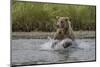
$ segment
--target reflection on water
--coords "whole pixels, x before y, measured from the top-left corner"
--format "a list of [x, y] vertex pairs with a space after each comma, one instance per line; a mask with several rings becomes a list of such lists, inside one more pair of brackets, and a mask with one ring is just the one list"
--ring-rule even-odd
[[95, 60], [95, 39], [77, 39], [76, 41], [78, 45], [77, 47], [70, 47], [65, 49], [59, 50], [43, 50], [42, 51], [41, 46], [43, 46], [44, 42], [45, 43], [49, 41], [45, 39], [19, 39], [17, 40], [12, 40], [12, 64], [15, 65], [21, 65], [25, 64], [23, 65], [32, 64], [39, 64], [54, 63], [58, 63], [69, 62], [84, 61], [88, 61]]

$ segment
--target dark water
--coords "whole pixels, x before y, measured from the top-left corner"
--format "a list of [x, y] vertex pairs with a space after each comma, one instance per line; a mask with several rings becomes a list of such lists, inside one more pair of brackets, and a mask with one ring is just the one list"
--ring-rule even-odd
[[[44, 46], [44, 43], [48, 42], [48, 40], [44, 39], [18, 39], [16, 40], [12, 40], [12, 64], [15, 65], [20, 65], [35, 64], [40, 64], [53, 63], [57, 63], [70, 62], [85, 61], [90, 61], [95, 60], [95, 39], [77, 39], [76, 41], [78, 45], [76, 46], [78, 47], [71, 47], [64, 49], [61, 48], [59, 51], [59, 49], [57, 50], [53, 50], [48, 47], [47, 47], [49, 45], [47, 44], [48, 45], [45, 44], [46, 46]], [[47, 49], [45, 50], [44, 50], [45, 48]], [[42, 49], [41, 47], [42, 45]], [[60, 48], [59, 46], [58, 48]]]

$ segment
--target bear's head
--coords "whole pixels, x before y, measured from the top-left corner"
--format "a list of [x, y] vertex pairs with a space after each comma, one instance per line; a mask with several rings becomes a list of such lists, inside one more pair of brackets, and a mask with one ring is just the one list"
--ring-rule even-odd
[[70, 23], [69, 17], [61, 17], [57, 16], [56, 19], [57, 17], [57, 24], [56, 22], [57, 28], [65, 28], [67, 30], [69, 27], [69, 21]]

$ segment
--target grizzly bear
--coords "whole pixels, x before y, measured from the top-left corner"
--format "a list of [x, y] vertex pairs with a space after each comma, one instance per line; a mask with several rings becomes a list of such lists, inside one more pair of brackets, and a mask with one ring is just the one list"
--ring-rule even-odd
[[56, 25], [57, 26], [56, 33], [54, 35], [54, 39], [61, 40], [66, 39], [64, 38], [69, 38], [73, 40], [75, 39], [75, 36], [73, 30], [71, 26], [71, 22], [69, 18], [70, 17], [57, 17], [59, 16], [55, 17], [58, 19]]

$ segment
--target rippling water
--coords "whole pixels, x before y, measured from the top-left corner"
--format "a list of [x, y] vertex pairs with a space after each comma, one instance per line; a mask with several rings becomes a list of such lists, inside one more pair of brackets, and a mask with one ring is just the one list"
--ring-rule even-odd
[[[12, 64], [15, 65], [20, 65], [35, 64], [42, 64], [53, 63], [57, 63], [70, 62], [85, 61], [90, 61], [95, 60], [95, 39], [76, 39], [77, 45], [78, 43], [77, 47], [70, 47], [65, 49], [55, 50], [48, 50], [50, 49], [44, 46], [44, 44], [45, 43], [49, 41], [46, 39], [18, 39], [16, 40], [12, 40], [12, 55], [11, 53], [12, 57], [11, 56], [12, 60]], [[43, 46], [45, 47], [43, 48], [47, 48], [47, 50], [45, 50], [41, 49], [41, 46]]]

